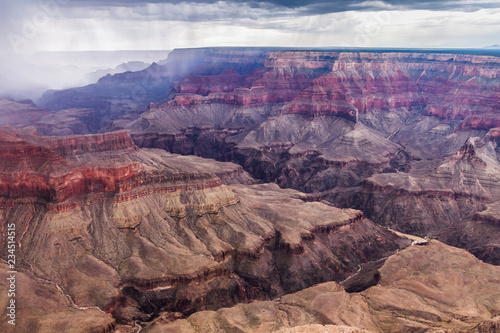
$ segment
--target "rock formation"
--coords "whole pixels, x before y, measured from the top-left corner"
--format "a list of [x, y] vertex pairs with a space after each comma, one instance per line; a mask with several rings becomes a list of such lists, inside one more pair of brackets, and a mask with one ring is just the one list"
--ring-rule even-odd
[[465, 248], [487, 262], [498, 264], [500, 229], [495, 217], [500, 193], [498, 178], [500, 174], [500, 165], [496, 157], [495, 146], [491, 141], [484, 141], [478, 138], [470, 138], [456, 153], [445, 158], [440, 163], [432, 163], [428, 161], [420, 161], [407, 173], [386, 173], [374, 175], [368, 178], [359, 186], [346, 191], [327, 191], [316, 196], [341, 206], [359, 208], [370, 218], [378, 223], [404, 232], [422, 236], [435, 236], [452, 245]]
[[[300, 192], [280, 189], [276, 184], [258, 184], [239, 166], [191, 156], [173, 155], [161, 150], [136, 148], [127, 132], [65, 137], [42, 137], [20, 131], [4, 128], [1, 133], [1, 197], [2, 235], [6, 237], [6, 224], [16, 224], [18, 269], [39, 284], [35, 288], [50, 288], [42, 281], [48, 281], [77, 308], [96, 307], [104, 312], [102, 316], [104, 330], [121, 324], [132, 325], [134, 320], [149, 321], [160, 313], [186, 315], [201, 310], [214, 310], [241, 302], [259, 299], [263, 300], [299, 290], [321, 282], [342, 280], [358, 270], [359, 265], [386, 257], [409, 244], [408, 240], [374, 224], [359, 211], [335, 208], [318, 202], [308, 202]], [[24, 325], [45, 325], [41, 316]]]
[[24, 127], [32, 125], [51, 113], [50, 111], [38, 107], [30, 100], [18, 102], [5, 99], [0, 96], [0, 125], [4, 125], [16, 127]]
[[[498, 75], [500, 64], [497, 57], [459, 54], [340, 52], [332, 51], [270, 51], [256, 58], [255, 69], [247, 74], [223, 69], [232, 56], [231, 50], [210, 50], [218, 56], [217, 74], [188, 76], [176, 86], [170, 101], [150, 108], [127, 126], [135, 142], [142, 147], [156, 147], [183, 154], [193, 154], [239, 163], [256, 178], [277, 183], [282, 187], [294, 188], [311, 194], [311, 198], [322, 198], [340, 206], [360, 209], [377, 223], [422, 236], [441, 234], [443, 241], [452, 239], [441, 232], [467, 219], [484, 208], [484, 203], [498, 201], [498, 191], [495, 180], [500, 176], [498, 167], [495, 113], [498, 108]], [[201, 86], [209, 83], [211, 89], [203, 90]], [[489, 255], [489, 262], [498, 262]], [[477, 149], [482, 156], [475, 156]], [[460, 242], [466, 248], [473, 247]]]

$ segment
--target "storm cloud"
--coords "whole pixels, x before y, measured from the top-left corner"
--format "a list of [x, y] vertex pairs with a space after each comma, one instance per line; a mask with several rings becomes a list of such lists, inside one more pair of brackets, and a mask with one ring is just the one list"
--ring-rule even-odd
[[[275, 6], [275, 9], [279, 11], [279, 7], [291, 9], [307, 8], [309, 10], [300, 12], [321, 14], [348, 11], [355, 9], [376, 10], [386, 7], [405, 9], [434, 10], [453, 10], [472, 11], [487, 8], [496, 8], [500, 7], [499, 1], [493, 0], [458, 0], [442, 1], [394, 0], [377, 1], [337, 0], [273, 0], [269, 1], [257, 0], [231, 0], [227, 3], [233, 3], [238, 5], [247, 4], [253, 7], [263, 6], [264, 7]], [[72, 0], [69, 4], [73, 6], [135, 6], [144, 4], [144, 1], [130, 0], [113, 0], [109, 1], [91, 0]], [[218, 2], [214, 0], [193, 0], [189, 1], [181, 0], [149, 0], [148, 3], [165, 4], [179, 4], [183, 3], [194, 4], [214, 4]]]

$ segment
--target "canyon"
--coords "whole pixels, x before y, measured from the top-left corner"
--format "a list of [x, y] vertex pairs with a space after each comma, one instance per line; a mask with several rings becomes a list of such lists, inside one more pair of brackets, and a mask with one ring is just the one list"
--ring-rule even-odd
[[[68, 331], [131, 332], [140, 329], [147, 332], [372, 332], [429, 331], [494, 332], [499, 329], [500, 201], [500, 117], [500, 57], [492, 55], [419, 51], [323, 50], [260, 48], [205, 48], [173, 50], [166, 61], [141, 71], [105, 76], [92, 86], [47, 92], [37, 102], [0, 100], [0, 156], [0, 210], [2, 238], [9, 224], [16, 224], [19, 270], [28, 288], [20, 291], [22, 299], [28, 299], [27, 290], [37, 290], [38, 299], [22, 315], [21, 328], [51, 331], [59, 321]], [[67, 318], [89, 315], [97, 320], [84, 322], [80, 330], [72, 327]]]
[[[276, 184], [259, 184], [238, 165], [198, 157], [174, 155], [158, 149], [138, 149], [127, 132], [63, 137], [42, 137], [10, 128], [3, 128], [0, 137], [2, 141], [0, 184], [2, 228], [13, 223], [19, 231], [17, 257], [22, 271], [36, 288], [51, 288], [40, 281], [47, 281], [65, 291], [70, 299], [80, 307], [97, 307], [104, 311], [102, 331], [119, 324], [131, 324], [136, 320], [147, 321], [161, 313], [180, 313], [186, 315], [202, 310], [214, 310], [241, 302], [275, 297], [327, 281], [340, 281], [358, 270], [359, 265], [386, 257], [397, 250], [409, 245], [409, 241], [365, 219], [361, 211], [335, 208], [318, 202], [308, 202], [299, 191], [280, 189]], [[20, 323], [25, 330], [36, 324], [44, 329], [45, 319], [40, 318]]]

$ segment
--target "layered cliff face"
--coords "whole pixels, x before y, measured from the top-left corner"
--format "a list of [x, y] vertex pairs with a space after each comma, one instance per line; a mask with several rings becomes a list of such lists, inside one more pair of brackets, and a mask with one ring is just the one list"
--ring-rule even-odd
[[[390, 52], [282, 51], [259, 49], [206, 49], [174, 50], [165, 66], [156, 65], [144, 71], [103, 78], [98, 84], [77, 90], [57, 92], [45, 97], [43, 105], [54, 107], [62, 100], [59, 95], [70, 94], [75, 101], [88, 101], [84, 103], [65, 101], [64, 108], [93, 107], [93, 121], [88, 130], [129, 128], [135, 142], [142, 147], [161, 148], [175, 153], [200, 155], [227, 161], [246, 161], [245, 168], [266, 181], [287, 178], [282, 184], [308, 191], [306, 184], [292, 184], [282, 170], [299, 167], [313, 170], [313, 175], [323, 181], [321, 161], [314, 161], [312, 169], [308, 165], [311, 159], [289, 162], [296, 157], [295, 150], [312, 152], [326, 160], [338, 162], [319, 149], [328, 150], [334, 140], [353, 127], [349, 125], [332, 127], [328, 124], [338, 117], [367, 126], [400, 146], [385, 149], [383, 155], [397, 160], [392, 163], [369, 165], [373, 172], [361, 175], [351, 167], [341, 172], [354, 175], [349, 183], [354, 184], [374, 173], [409, 169], [408, 161], [401, 161], [396, 153], [404, 147], [405, 152], [416, 158], [438, 158], [453, 153], [465, 142], [471, 131], [479, 131], [495, 127], [495, 113], [498, 108], [498, 74], [499, 62], [497, 57], [461, 54], [407, 53]], [[134, 104], [133, 88], [136, 84], [145, 90], [134, 107], [125, 106], [122, 94]], [[86, 105], [96, 99], [105, 101], [106, 107]], [[269, 168], [266, 159], [279, 161]], [[266, 156], [269, 149], [278, 150], [271, 156]], [[239, 138], [226, 139], [236, 133], [241, 133]], [[290, 132], [294, 127], [310, 129]], [[108, 93], [119, 88], [121, 93]], [[45, 126], [43, 133], [52, 133]]]
[[[480, 233], [459, 242], [452, 242], [452, 234], [473, 232], [474, 224], [466, 223], [475, 213], [484, 209], [484, 203], [498, 200], [498, 161], [496, 155], [497, 142], [494, 128], [487, 136], [485, 130], [497, 126], [494, 120], [498, 104], [498, 75], [500, 63], [497, 57], [447, 54], [283, 51], [267, 53], [263, 67], [244, 77], [228, 72], [214, 76], [193, 77], [181, 81], [172, 101], [151, 108], [128, 126], [136, 143], [142, 146], [151, 146], [186, 154], [195, 154], [238, 163], [257, 178], [310, 193], [310, 199], [323, 198], [336, 205], [359, 209], [376, 222], [402, 231], [422, 235], [440, 235], [441, 239], [466, 248], [489, 262], [497, 262], [496, 250], [482, 250]], [[210, 91], [200, 91], [201, 82], [213, 84]]]
[[[462, 223], [484, 208], [483, 203], [498, 200], [498, 163], [495, 151], [497, 145], [494, 129], [487, 136], [484, 131], [496, 126], [495, 113], [498, 108], [498, 85], [499, 59], [494, 57], [459, 55], [395, 53], [295, 52], [271, 52], [264, 66], [273, 69], [265, 74], [303, 73], [309, 80], [300, 79], [300, 92], [274, 103], [265, 104], [270, 113], [266, 120], [257, 126], [225, 140], [229, 145], [222, 158], [235, 161], [259, 178], [308, 192], [325, 192], [310, 197], [327, 199], [335, 204], [361, 209], [378, 223], [420, 235], [434, 235], [440, 233], [440, 238], [452, 241], [446, 230], [461, 230], [464, 235], [474, 230], [474, 224], [466, 223], [467, 227], [461, 229]], [[480, 233], [476, 231], [475, 235], [454, 244], [467, 248], [480, 257], [491, 262], [497, 262], [495, 246], [487, 246], [482, 251]], [[356, 115], [345, 110], [356, 111], [358, 124], [349, 123]], [[274, 91], [269, 84], [266, 90], [270, 93]], [[354, 188], [354, 195], [347, 195]], [[476, 136], [485, 139], [469, 139]], [[496, 236], [499, 231], [491, 230]]]
[[[262, 53], [265, 60], [261, 68], [261, 57], [255, 63], [256, 69], [246, 75], [227, 70], [218, 75], [202, 76], [189, 76], [176, 85], [172, 101], [163, 105], [164, 109], [202, 104], [228, 104], [243, 107], [251, 114], [250, 106], [264, 104], [278, 104], [279, 114], [334, 115], [355, 119], [356, 111], [364, 122], [388, 134], [392, 133], [404, 120], [411, 109], [416, 109], [423, 115], [431, 115], [446, 119], [464, 119], [470, 116], [488, 118], [497, 107], [498, 93], [497, 75], [500, 64], [497, 57], [444, 54], [404, 53], [335, 52], [323, 51], [283, 51]], [[212, 64], [214, 72], [229, 67], [230, 60], [241, 60], [230, 51], [211, 50], [223, 60]], [[484, 129], [487, 124], [479, 125], [471, 118], [463, 122], [462, 127], [468, 129]], [[200, 61], [210, 64], [210, 54], [200, 55]], [[391, 112], [392, 120], [385, 117], [381, 111]], [[253, 59], [249, 53], [246, 60]]]
[[252, 118], [259, 113], [265, 113], [264, 121], [273, 109], [279, 114], [326, 115], [355, 119], [356, 111], [363, 122], [389, 135], [399, 128], [413, 111], [447, 120], [459, 120], [463, 129], [485, 129], [496, 126], [494, 113], [498, 108], [498, 58], [493, 56], [451, 54], [379, 52], [301, 51], [278, 51], [270, 49], [256, 49], [208, 48], [174, 50], [164, 65], [154, 65], [143, 71], [104, 77], [97, 84], [70, 90], [47, 93], [38, 103], [52, 109], [93, 108], [91, 131], [122, 127], [139, 116], [152, 101], [166, 111], [167, 117], [178, 109], [188, 109], [182, 127], [171, 126], [178, 131], [190, 127], [201, 127], [196, 118], [189, 116], [203, 105], [230, 107], [229, 114], [210, 121], [211, 127], [225, 128], [243, 125], [246, 118]]
[[[280, 185], [311, 192], [339, 187], [359, 185], [363, 179], [380, 172], [408, 171], [412, 159], [439, 159], [456, 151], [471, 135], [483, 136], [482, 130], [496, 126], [494, 121], [489, 121], [498, 107], [498, 72], [500, 64], [497, 57], [458, 54], [348, 52], [324, 51], [263, 51], [255, 61], [255, 69], [245, 74], [229, 69], [231, 59], [240, 61], [243, 55], [234, 56], [231, 50], [214, 49], [198, 56], [209, 66], [212, 53], [217, 55], [212, 75], [189, 75], [176, 84], [169, 101], [160, 105], [153, 105], [134, 121], [126, 125], [138, 146], [163, 148], [172, 152], [205, 156], [240, 163], [256, 177], [269, 181], [277, 181]], [[245, 59], [250, 62], [254, 58], [249, 54]], [[329, 184], [318, 189], [316, 184]], [[115, 126], [123, 126], [123, 122], [117, 121]], [[347, 166], [343, 165], [349, 160], [353, 162]], [[338, 149], [339, 143], [345, 149]]]
[[130, 136], [126, 131], [107, 133], [102, 134], [90, 135], [60, 136], [47, 136], [31, 135], [21, 132], [19, 134], [22, 138], [29, 142], [49, 148], [57, 154], [67, 159], [82, 160], [81, 155], [89, 155], [108, 151], [111, 152], [121, 151], [124, 155], [133, 154], [137, 149]]
[[[35, 289], [57, 289], [55, 297], [68, 300], [69, 304], [60, 301], [62, 310], [79, 312], [88, 307], [97, 310], [96, 330], [109, 331], [120, 325], [133, 325], [134, 320], [147, 321], [162, 313], [176, 317], [202, 310], [214, 310], [244, 301], [270, 298], [297, 291], [321, 282], [342, 280], [356, 272], [361, 264], [383, 258], [408, 245], [409, 241], [367, 220], [360, 211], [336, 208], [317, 202], [308, 202], [300, 192], [280, 189], [276, 184], [251, 185], [256, 182], [239, 166], [196, 157], [175, 155], [157, 149], [138, 149], [126, 132], [64, 137], [40, 137], [30, 133], [4, 129], [1, 133], [2, 147], [1, 198], [2, 233], [4, 237], [9, 224], [15, 224], [18, 268]], [[39, 310], [23, 326], [52, 327], [65, 319]]]

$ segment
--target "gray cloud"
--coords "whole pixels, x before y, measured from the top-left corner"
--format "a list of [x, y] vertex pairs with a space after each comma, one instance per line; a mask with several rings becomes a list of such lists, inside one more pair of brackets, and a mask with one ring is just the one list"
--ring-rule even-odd
[[[274, 6], [277, 11], [281, 9], [301, 9], [297, 13], [317, 14], [324, 13], [331, 13], [355, 10], [381, 10], [380, 4], [382, 1], [337, 0], [229, 0], [229, 2], [237, 4], [247, 4], [252, 7], [270, 6]], [[451, 0], [443, 1], [421, 0], [384, 0], [383, 2], [387, 5], [404, 9], [439, 10], [450, 10], [473, 11], [485, 8], [500, 8], [500, 2], [496, 0]], [[214, 4], [218, 2], [217, 0], [149, 0], [145, 2], [136, 0], [111, 0], [107, 1], [93, 0], [71, 0], [70, 4], [76, 6], [134, 6], [141, 5], [145, 3], [155, 3], [176, 4], [185, 3]]]
[[113, 0], [109, 1], [89, 0], [63, 0], [68, 2], [68, 7], [74, 11], [68, 13], [71, 17], [80, 18], [88, 13], [81, 8], [93, 9], [95, 13], [99, 13], [99, 7], [108, 18], [134, 20], [163, 20], [189, 22], [198, 22], [238, 20], [244, 19], [243, 24], [249, 21], [264, 21], [271, 18], [288, 17], [296, 17], [347, 12], [382, 11], [386, 10], [397, 11], [414, 10], [471, 12], [491, 8], [500, 8], [500, 0], [452, 0], [442, 1], [380, 0], [334, 0], [218, 0], [150, 0], [146, 2], [135, 0]]

